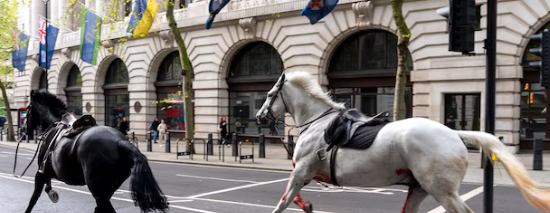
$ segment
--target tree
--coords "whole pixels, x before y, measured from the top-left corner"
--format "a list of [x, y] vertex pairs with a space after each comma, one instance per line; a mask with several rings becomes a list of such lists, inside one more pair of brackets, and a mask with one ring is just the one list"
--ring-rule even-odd
[[396, 77], [395, 92], [394, 100], [393, 119], [395, 121], [400, 120], [405, 118], [405, 89], [407, 77], [409, 73], [408, 66], [408, 46], [411, 34], [409, 29], [404, 19], [402, 11], [403, 1], [405, 0], [391, 0], [391, 4], [393, 13], [393, 17], [397, 27], [398, 33], [398, 48], [397, 52], [398, 56], [398, 64]]
[[[184, 106], [185, 124], [185, 135], [186, 139], [190, 140], [194, 140], [194, 126], [193, 107], [191, 101], [192, 84], [191, 77], [191, 65], [188, 56], [185, 44], [178, 27], [174, 17], [174, 0], [168, 0], [167, 4], [167, 8], [166, 15], [170, 29], [178, 46], [180, 58], [182, 66], [182, 75], [184, 76], [183, 87]], [[188, 143], [187, 147], [187, 151], [195, 153], [194, 145]]]
[[5, 87], [7, 81], [13, 74], [14, 68], [10, 66], [10, 61], [11, 53], [13, 49], [15, 42], [20, 42], [13, 39], [13, 30], [17, 28], [17, 20], [18, 4], [19, 4], [17, 0], [5, 0], [0, 2], [0, 8], [4, 8], [0, 12], [0, 20], [2, 20], [2, 24], [0, 26], [0, 89], [2, 93], [3, 100], [6, 107], [8, 122], [7, 120], [8, 132], [8, 141], [15, 141], [15, 137], [13, 125], [13, 121], [10, 108], [9, 101]]

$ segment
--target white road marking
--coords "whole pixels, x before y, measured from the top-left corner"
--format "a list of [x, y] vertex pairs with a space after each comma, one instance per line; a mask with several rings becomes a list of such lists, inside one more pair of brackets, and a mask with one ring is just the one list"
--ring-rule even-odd
[[292, 172], [290, 171], [276, 170], [272, 170], [257, 168], [250, 168], [234, 167], [230, 167], [222, 165], [198, 164], [188, 164], [184, 162], [180, 163], [163, 162], [150, 160], [149, 163], [154, 164], [152, 163], [159, 164], [173, 165], [182, 166], [197, 167], [206, 168], [216, 168], [225, 169], [238, 170], [257, 171], [275, 173], [282, 173], [289, 174]]
[[4, 155], [0, 155], [0, 157], [9, 157], [5, 155]]
[[228, 179], [212, 177], [196, 176], [188, 175], [176, 174], [176, 176], [185, 177], [195, 178], [202, 179], [218, 180], [223, 181], [236, 182], [253, 183], [260, 183], [256, 181], [242, 180]]
[[[249, 203], [239, 202], [229, 201], [212, 199], [200, 198], [195, 198], [194, 200], [206, 201], [210, 202], [214, 202], [230, 204], [241, 205], [254, 207], [258, 207], [271, 209], [275, 209], [276, 207], [277, 206], [273, 206], [258, 204]], [[299, 212], [303, 212], [303, 210], [302, 209], [290, 208], [286, 208], [285, 210], [295, 211]], [[328, 212], [315, 210], [316, 213], [330, 213], [332, 212]]]
[[[171, 209], [172, 208], [182, 209], [195, 212], [202, 213], [216, 213], [216, 212], [186, 207], [183, 206], [169, 205]], [[61, 189], [78, 193], [84, 194], [91, 195], [91, 193], [86, 191], [83, 191], [65, 187], [57, 186], [56, 189]], [[23, 182], [34, 184], [34, 181], [31, 181], [23, 179], [1, 175], [0, 176], [2, 178], [3, 178], [20, 181]], [[111, 199], [129, 202], [133, 203], [134, 201], [129, 199], [114, 197], [114, 195]]]
[[[459, 197], [464, 201], [466, 201], [471, 198], [474, 197], [479, 194], [483, 192], [483, 186], [481, 186]], [[428, 212], [429, 213], [443, 213], [447, 211], [441, 206], [438, 207]]]
[[234, 187], [220, 190], [215, 191], [201, 194], [187, 197], [187, 198], [192, 199], [206, 196], [223, 193], [231, 191], [239, 190], [240, 189], [249, 188], [257, 186], [266, 185], [281, 182], [286, 181], [290, 178], [283, 178], [285, 179], [273, 180], [274, 181], [260, 182], [256, 183], [247, 185]]
[[[34, 154], [19, 153], [18, 152], [18, 157], [19, 155], [26, 156], [33, 156]], [[7, 152], [4, 151], [0, 153], [6, 154], [15, 155], [15, 153]]]
[[184, 202], [190, 202], [194, 200], [169, 200], [169, 203], [173, 203]]

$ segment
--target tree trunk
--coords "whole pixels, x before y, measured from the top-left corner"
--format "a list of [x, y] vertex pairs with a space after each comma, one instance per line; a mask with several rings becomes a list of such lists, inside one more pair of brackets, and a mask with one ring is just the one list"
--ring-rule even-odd
[[398, 48], [397, 52], [398, 56], [398, 64], [396, 76], [395, 93], [394, 97], [393, 120], [395, 121], [400, 120], [405, 118], [405, 89], [407, 78], [409, 72], [408, 67], [408, 46], [411, 34], [409, 29], [405, 21], [403, 16], [402, 11], [403, 0], [391, 0], [391, 4], [393, 12], [393, 17], [397, 27], [398, 31]]
[[[185, 135], [186, 139], [193, 140], [194, 138], [194, 123], [193, 108], [191, 100], [192, 96], [191, 66], [190, 62], [188, 58], [186, 47], [183, 39], [174, 17], [174, 0], [168, 0], [167, 9], [166, 15], [168, 20], [169, 26], [176, 42], [179, 48], [179, 53], [183, 69], [182, 70], [182, 75], [184, 76], [183, 87], [184, 106], [185, 124]], [[195, 153], [194, 145], [187, 144], [187, 151], [190, 152]]]
[[7, 121], [8, 131], [7, 140], [10, 141], [15, 141], [14, 129], [12, 124], [13, 124], [12, 120], [12, 116], [8, 98], [4, 84], [1, 80], [0, 83], [0, 89], [4, 98], [4, 101], [6, 109], [7, 115]]

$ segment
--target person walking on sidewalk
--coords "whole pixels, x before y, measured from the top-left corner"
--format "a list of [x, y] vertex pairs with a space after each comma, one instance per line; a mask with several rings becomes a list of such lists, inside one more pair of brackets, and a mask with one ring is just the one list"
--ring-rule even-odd
[[128, 135], [129, 126], [129, 122], [128, 122], [126, 117], [123, 117], [123, 118], [119, 125], [119, 131], [126, 136]]
[[227, 134], [227, 125], [226, 118], [227, 117], [223, 116], [220, 123], [219, 129], [221, 138], [220, 139], [222, 142], [222, 144], [226, 144], [227, 143], [228, 148], [229, 146], [229, 145], [226, 140]]
[[164, 137], [166, 132], [167, 132], [167, 126], [164, 119], [162, 119], [160, 124], [159, 124], [157, 128], [159, 136], [159, 140], [161, 144], [164, 143], [165, 139]]
[[158, 127], [160, 123], [159, 124], [158, 117], [155, 117], [155, 118], [150, 127], [149, 130], [153, 131], [153, 139], [154, 143], [157, 143], [158, 133], [159, 133], [158, 131]]

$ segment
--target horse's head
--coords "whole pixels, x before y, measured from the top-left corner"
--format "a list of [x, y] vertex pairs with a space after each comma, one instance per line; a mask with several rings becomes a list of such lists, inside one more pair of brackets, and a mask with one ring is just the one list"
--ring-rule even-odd
[[66, 106], [64, 102], [59, 99], [54, 95], [50, 93], [46, 90], [31, 90], [30, 97], [30, 104], [26, 107], [26, 112], [25, 126], [27, 130], [27, 134], [32, 134], [36, 128], [41, 127], [43, 131], [56, 121], [58, 121], [61, 119], [62, 115], [66, 113]]
[[272, 89], [268, 92], [266, 100], [256, 115], [256, 118], [259, 124], [262, 125], [267, 126], [282, 114], [286, 111], [286, 107], [281, 92], [285, 83], [285, 74], [283, 73], [280, 77], [277, 82]]

